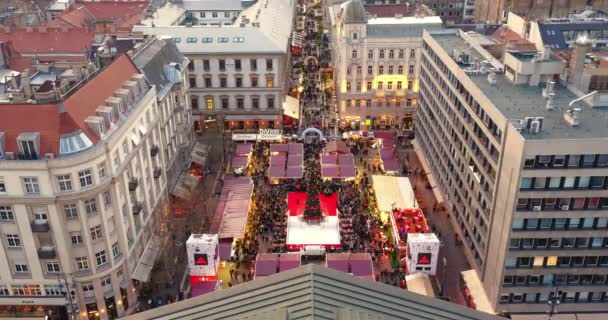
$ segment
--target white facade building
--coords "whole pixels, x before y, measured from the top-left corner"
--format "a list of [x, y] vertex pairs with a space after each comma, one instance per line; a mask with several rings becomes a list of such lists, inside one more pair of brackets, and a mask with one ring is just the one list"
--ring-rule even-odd
[[341, 127], [351, 129], [401, 127], [411, 129], [417, 98], [421, 37], [424, 29], [433, 30], [441, 28], [442, 22], [439, 17], [418, 17], [368, 18], [363, 3], [359, 0], [350, 0], [338, 5], [328, 7], [331, 31], [332, 62], [337, 99], [337, 106]]
[[77, 307], [78, 319], [112, 319], [125, 314], [126, 310], [136, 304], [137, 295], [131, 276], [146, 277], [145, 272], [139, 271], [140, 258], [160, 242], [161, 217], [167, 195], [165, 169], [167, 160], [162, 152], [153, 152], [165, 142], [161, 123], [167, 107], [158, 108], [156, 89], [147, 82], [129, 57], [123, 55], [96, 75], [86, 81], [67, 98], [57, 102], [43, 105], [0, 105], [0, 236], [2, 240], [0, 266], [0, 304], [14, 306], [18, 310], [30, 310], [29, 317], [47, 315], [51, 309], [50, 319], [67, 319], [65, 291]]
[[[158, 10], [159, 14], [143, 21], [141, 25], [135, 26], [134, 30], [164, 38], [173, 38], [180, 51], [190, 59], [189, 71], [193, 114], [200, 117], [195, 125], [217, 121], [219, 126], [227, 130], [238, 129], [275, 128], [280, 126], [283, 113], [282, 106], [287, 92], [290, 55], [289, 46], [294, 23], [295, 9], [295, 0], [262, 0], [242, 10], [230, 25], [215, 26], [211, 25], [202, 25], [184, 26], [176, 8], [176, 4], [170, 3]], [[186, 10], [187, 6], [182, 3], [181, 16], [194, 12]], [[209, 6], [207, 10], [214, 12], [215, 8]]]

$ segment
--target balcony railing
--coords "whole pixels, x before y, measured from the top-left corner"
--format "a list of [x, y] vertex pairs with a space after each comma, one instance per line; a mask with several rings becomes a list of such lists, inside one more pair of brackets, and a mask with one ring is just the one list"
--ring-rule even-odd
[[139, 215], [143, 209], [143, 206], [141, 202], [135, 202], [132, 207], [132, 211], [133, 215]]
[[137, 188], [139, 184], [138, 179], [136, 178], [130, 178], [128, 185], [129, 191], [135, 191]]
[[152, 157], [156, 156], [159, 152], [159, 147], [157, 145], [153, 145], [155, 146], [152, 146], [150, 150], [150, 154]]
[[48, 221], [33, 221], [31, 224], [32, 233], [33, 232], [48, 232], [50, 229], [50, 225], [49, 227]]
[[53, 259], [56, 257], [56, 253], [55, 248], [54, 246], [43, 246], [38, 249], [38, 255], [40, 259]]
[[153, 172], [153, 177], [156, 179], [160, 177], [162, 173], [161, 170], [161, 168], [155, 168]]

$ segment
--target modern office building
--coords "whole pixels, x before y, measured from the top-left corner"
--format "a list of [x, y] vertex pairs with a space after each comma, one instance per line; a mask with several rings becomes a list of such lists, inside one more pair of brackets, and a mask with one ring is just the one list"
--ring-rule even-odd
[[152, 38], [133, 51], [132, 59], [144, 76], [148, 83], [155, 86], [157, 95], [157, 103], [159, 110], [160, 136], [161, 140], [159, 146], [166, 166], [164, 170], [166, 174], [168, 191], [174, 187], [180, 175], [191, 163], [191, 153], [194, 141], [192, 127], [193, 123], [189, 97], [189, 85], [187, 68], [189, 61], [184, 55], [180, 53], [173, 41]]
[[274, 275], [261, 278], [254, 281], [157, 308], [149, 311], [126, 318], [126, 320], [147, 319], [169, 320], [186, 319], [231, 319], [235, 320], [254, 319], [280, 319], [284, 320], [305, 319], [383, 319], [410, 320], [454, 320], [459, 319], [482, 320], [498, 320], [502, 318], [437, 299], [413, 293], [382, 283], [371, 281], [314, 264], [309, 264], [302, 267], [285, 271]]
[[433, 10], [434, 14], [441, 17], [442, 20], [448, 25], [467, 23], [471, 21], [472, 7], [473, 9], [475, 0], [422, 0], [421, 2], [425, 4], [429, 9]]
[[440, 32], [425, 32], [423, 37], [420, 94], [416, 120], [416, 150], [425, 159], [423, 163], [433, 189], [450, 210], [450, 218], [464, 244], [466, 255], [471, 265], [477, 269], [490, 302], [497, 312], [526, 313], [546, 313], [549, 301], [553, 296], [560, 299], [559, 313], [607, 311], [608, 229], [608, 133], [605, 109], [586, 104], [584, 96], [579, 96], [564, 87], [559, 77], [567, 63], [547, 48], [541, 52], [517, 51], [505, 52], [504, 65], [473, 42], [467, 33], [457, 30], [445, 30]]
[[349, 0], [344, 3], [327, 7], [331, 28], [330, 33], [338, 114], [341, 127], [347, 129], [362, 129], [399, 127], [411, 129], [417, 99], [421, 36], [423, 29], [435, 30], [442, 27], [441, 19], [435, 16], [431, 17], [412, 16], [408, 17], [391, 17], [369, 18], [363, 3], [359, 0]]
[[[96, 74], [69, 73], [75, 78], [68, 92], [60, 90], [64, 82], [45, 84], [58, 88], [56, 97], [42, 104], [24, 102], [0, 105], [0, 236], [2, 240], [0, 266], [0, 304], [12, 306], [8, 317], [43, 317], [50, 314], [50, 319], [68, 319], [68, 312], [76, 311], [79, 319], [113, 319], [124, 314], [136, 304], [137, 294], [132, 278], [144, 281], [149, 277], [149, 257], [154, 257], [162, 236], [160, 218], [166, 205], [167, 194], [165, 169], [169, 160], [160, 150], [165, 150], [162, 119], [167, 113], [172, 114], [182, 101], [166, 104], [161, 108], [157, 105], [158, 93], [127, 55], [123, 55]], [[26, 76], [17, 80], [26, 98], [35, 93]], [[166, 75], [180, 80], [182, 71], [175, 68]], [[67, 308], [64, 293], [68, 296]]]
[[[217, 122], [221, 128], [227, 130], [238, 129], [277, 128], [281, 126], [283, 113], [283, 105], [289, 84], [290, 58], [290, 41], [295, 21], [295, 0], [261, 0], [243, 9], [234, 17], [235, 10], [226, 9], [225, 13], [231, 16], [229, 25], [225, 20], [221, 26], [202, 22], [191, 26], [183, 21], [188, 15], [195, 16], [195, 11], [187, 11], [182, 4], [168, 3], [133, 29], [148, 35], [154, 35], [160, 38], [173, 38], [179, 50], [190, 60], [189, 69], [190, 74], [189, 79], [193, 114], [195, 115], [195, 126], [203, 126], [207, 123]], [[225, 12], [210, 6], [206, 10], [220, 14]], [[210, 4], [218, 5], [222, 2], [214, 1]]]
[[556, 18], [565, 17], [572, 13], [579, 13], [588, 9], [604, 11], [608, 9], [608, 2], [601, 0], [581, 0], [559, 1], [514, 0], [475, 0], [475, 21], [480, 22], [498, 23], [505, 20], [509, 12], [525, 16], [531, 20], [536, 19]]

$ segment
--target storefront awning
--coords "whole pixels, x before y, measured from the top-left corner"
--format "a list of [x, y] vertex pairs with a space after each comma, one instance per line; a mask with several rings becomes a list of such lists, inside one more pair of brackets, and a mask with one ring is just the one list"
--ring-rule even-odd
[[[423, 157], [419, 157], [420, 162], [423, 168], [425, 173], [428, 173], [426, 177], [431, 185], [432, 190], [437, 202], [438, 203], [442, 203], [446, 200], [443, 195], [441, 191], [437, 185], [437, 182], [434, 176], [431, 172], [430, 167], [427, 161]], [[419, 148], [416, 141], [414, 139], [413, 145], [415, 150], [418, 151]]]
[[227, 115], [224, 119], [231, 121], [239, 121], [254, 120], [252, 121], [259, 120], [277, 120], [278, 116], [276, 115], [256, 115], [252, 114], [254, 115]]
[[300, 101], [297, 99], [288, 95], [287, 95], [283, 104], [283, 109], [284, 115], [286, 115], [290, 117], [295, 119], [299, 119], [299, 115]]
[[162, 248], [162, 239], [157, 235], [153, 235], [149, 240], [139, 261], [131, 278], [143, 282], [149, 282], [151, 272], [156, 261], [160, 255], [160, 252]]
[[192, 162], [194, 162], [200, 165], [205, 165], [206, 163], [207, 157], [209, 150], [209, 146], [201, 143], [197, 142], [194, 147], [191, 154], [192, 156]]

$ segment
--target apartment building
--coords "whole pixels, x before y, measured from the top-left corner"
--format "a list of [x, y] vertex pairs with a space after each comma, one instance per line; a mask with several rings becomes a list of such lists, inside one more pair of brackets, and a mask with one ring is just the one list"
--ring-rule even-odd
[[561, 303], [558, 308], [560, 313], [584, 311], [589, 312], [606, 311], [608, 279], [608, 189], [608, 132], [606, 128], [606, 110], [588, 105], [557, 81], [566, 63], [549, 49], [539, 52], [507, 52], [503, 64], [473, 42], [467, 33], [457, 30], [446, 30], [441, 32], [425, 32], [423, 39], [420, 96], [416, 120], [416, 150], [429, 162], [424, 162], [433, 189], [451, 210], [450, 217], [464, 244], [466, 255], [471, 265], [477, 269], [491, 304], [497, 312], [526, 313], [545, 313], [548, 309], [548, 301], [557, 291]]
[[197, 25], [190, 26], [180, 25], [181, 17], [189, 12], [182, 8], [180, 13], [176, 13], [175, 4], [170, 3], [157, 10], [159, 14], [144, 21], [133, 29], [148, 35], [174, 39], [178, 48], [190, 61], [188, 68], [192, 110], [197, 128], [203, 127], [207, 124], [216, 123], [225, 130], [256, 130], [260, 128], [278, 128], [282, 125], [283, 105], [288, 88], [290, 65], [290, 41], [295, 21], [295, 0], [262, 0], [242, 10], [229, 26]]
[[349, 0], [341, 4], [328, 7], [328, 15], [331, 26], [330, 33], [338, 112], [341, 127], [347, 129], [364, 129], [397, 127], [411, 129], [413, 125], [414, 112], [417, 100], [421, 36], [424, 29], [436, 30], [441, 28], [442, 24], [440, 17], [369, 17], [361, 0]]
[[160, 137], [161, 141], [155, 152], [160, 152], [164, 160], [165, 165], [163, 169], [166, 174], [168, 190], [172, 190], [184, 169], [188, 168], [191, 163], [191, 153], [194, 140], [192, 128], [193, 122], [189, 97], [189, 86], [187, 69], [189, 61], [177, 48], [173, 41], [152, 38], [137, 48], [132, 55], [132, 59], [146, 79], [149, 84], [155, 86], [157, 97], [157, 104], [159, 108]]
[[[113, 319], [123, 315], [136, 304], [137, 294], [132, 278], [147, 282], [145, 270], [141, 263], [155, 263], [147, 260], [160, 241], [160, 219], [167, 196], [165, 171], [167, 158], [158, 151], [163, 142], [161, 116], [166, 111], [158, 109], [156, 88], [150, 85], [127, 55], [123, 55], [98, 73], [75, 84], [70, 94], [43, 104], [0, 104], [0, 236], [2, 240], [0, 266], [0, 304], [12, 306], [8, 317], [43, 317], [47, 314], [50, 319], [67, 319], [74, 309], [78, 319]], [[21, 87], [28, 88], [27, 78], [21, 78]]]

